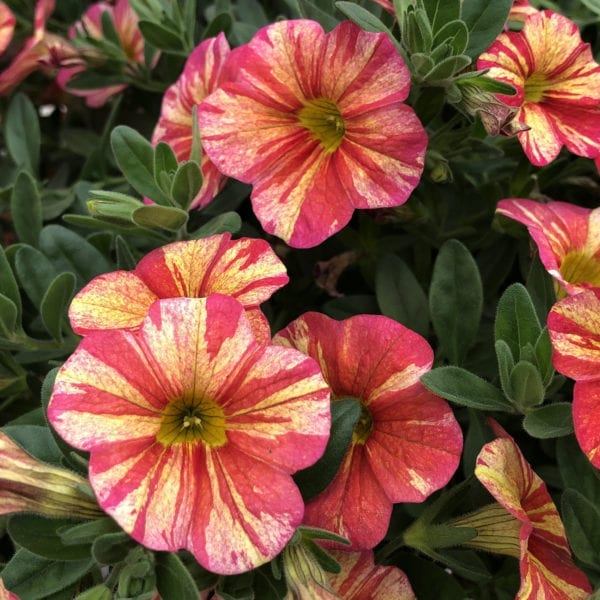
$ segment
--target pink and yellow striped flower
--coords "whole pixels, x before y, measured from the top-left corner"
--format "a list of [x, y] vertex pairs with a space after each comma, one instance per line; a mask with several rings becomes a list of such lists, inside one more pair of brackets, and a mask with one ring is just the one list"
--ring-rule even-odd
[[6, 49], [12, 40], [16, 21], [15, 17], [8, 7], [4, 2], [0, 2], [0, 55]]
[[498, 203], [497, 212], [524, 224], [538, 247], [540, 259], [546, 269], [556, 282], [556, 293], [559, 298], [569, 294], [575, 294], [586, 288], [600, 286], [600, 208], [590, 209], [563, 202], [555, 201], [544, 203], [526, 199], [504, 199]]
[[514, 0], [513, 4], [509, 13], [508, 21], [515, 21], [524, 22], [527, 16], [537, 13], [539, 11], [537, 9], [531, 6], [529, 0]]
[[285, 267], [265, 240], [246, 238], [232, 240], [229, 232], [197, 240], [172, 243], [152, 251], [141, 260], [133, 271], [117, 271], [98, 276], [89, 283], [74, 297], [69, 310], [70, 321], [75, 332], [83, 336], [95, 330], [114, 329], [138, 329], [153, 302], [157, 299], [179, 297], [204, 297], [216, 292], [234, 297], [244, 306], [258, 338], [266, 342], [271, 338], [269, 324], [258, 306], [289, 281]]
[[20, 600], [18, 596], [5, 588], [2, 578], [0, 578], [0, 600]]
[[600, 288], [594, 288], [562, 300], [554, 305], [548, 316], [548, 327], [553, 349], [553, 362], [556, 369], [561, 373], [575, 380], [573, 404], [573, 418], [576, 437], [582, 449], [594, 466], [600, 468]]
[[404, 203], [418, 182], [423, 168], [427, 136], [414, 111], [403, 103], [410, 91], [410, 73], [387, 34], [365, 32], [352, 22], [343, 22], [327, 35], [318, 23], [308, 20], [287, 20], [269, 25], [260, 30], [249, 43], [232, 51], [229, 60], [236, 71], [235, 81], [226, 82], [200, 105], [198, 113], [204, 149], [220, 171], [254, 186], [251, 197], [254, 211], [266, 232], [276, 235], [294, 247], [303, 248], [315, 246], [344, 227], [356, 209], [398, 206]]
[[305, 505], [290, 474], [315, 462], [323, 452], [330, 432], [329, 393], [316, 361], [295, 350], [257, 343], [242, 305], [232, 298], [215, 293], [207, 298], [180, 298], [155, 301], [138, 331], [100, 331], [87, 336], [59, 371], [48, 409], [49, 420], [62, 437], [73, 446], [90, 452], [89, 479], [101, 506], [139, 543], [156, 550], [190, 549], [200, 564], [215, 573], [228, 574], [244, 572], [268, 561], [283, 549], [302, 519]]
[[332, 391], [332, 399], [354, 398], [360, 403], [362, 412], [338, 472], [327, 488], [306, 504], [305, 524], [329, 530], [350, 540], [352, 549], [369, 549], [382, 540], [388, 527], [393, 502], [422, 502], [433, 492], [446, 484], [457, 468], [462, 450], [462, 433], [447, 402], [427, 391], [418, 379], [431, 368], [433, 352], [424, 338], [389, 318], [376, 315], [359, 315], [339, 322], [319, 313], [306, 313], [276, 335], [273, 342], [296, 348], [317, 360]]
[[[78, 36], [88, 36], [101, 41], [104, 37], [102, 26], [102, 16], [105, 12], [110, 16], [123, 49], [129, 62], [127, 70], [134, 70], [137, 65], [145, 65], [145, 49], [144, 40], [138, 26], [138, 18], [128, 0], [117, 0], [114, 5], [102, 1], [92, 4], [85, 12], [80, 20], [69, 30], [69, 36], [72, 40]], [[56, 79], [59, 86], [71, 94], [85, 98], [88, 106], [96, 108], [104, 105], [108, 99], [124, 90], [128, 85], [118, 84], [96, 89], [77, 89], [69, 87], [70, 80], [77, 74], [85, 70], [85, 47], [80, 47], [82, 54], [81, 64], [61, 68], [58, 73]], [[156, 54], [155, 61], [159, 58]]]
[[531, 163], [538, 166], [547, 165], [557, 157], [563, 145], [571, 152], [580, 156], [595, 158], [600, 152], [600, 66], [594, 61], [589, 44], [582, 42], [577, 25], [562, 15], [549, 11], [539, 11], [526, 17], [521, 32], [503, 32], [477, 62], [477, 69], [489, 69], [488, 76], [512, 85], [517, 91], [515, 96], [500, 96], [504, 103], [519, 109], [515, 120], [530, 128], [517, 134], [524, 151]]
[[[160, 116], [152, 137], [152, 142], [156, 144], [161, 141], [169, 143], [179, 162], [190, 159], [192, 147], [193, 127], [192, 118], [194, 109], [211, 93], [216, 90], [226, 78], [225, 61], [231, 51], [224, 34], [220, 33], [217, 37], [205, 40], [194, 50], [187, 60], [182, 73], [178, 80], [167, 90], [164, 96]], [[202, 186], [189, 208], [202, 208], [208, 204], [224, 186], [226, 179], [217, 169], [204, 152], [201, 161], [203, 180]]]
[[[515, 552], [520, 562], [521, 584], [515, 600], [536, 600], [541, 599], [566, 600], [585, 600], [591, 592], [591, 587], [585, 575], [573, 563], [564, 528], [555, 505], [543, 481], [532, 469], [515, 442], [497, 423], [491, 423], [498, 439], [484, 445], [476, 461], [475, 475], [494, 497], [520, 524], [517, 536], [514, 541]], [[504, 530], [508, 534], [512, 528], [505, 526]], [[506, 540], [502, 540], [504, 547], [506, 550]]]

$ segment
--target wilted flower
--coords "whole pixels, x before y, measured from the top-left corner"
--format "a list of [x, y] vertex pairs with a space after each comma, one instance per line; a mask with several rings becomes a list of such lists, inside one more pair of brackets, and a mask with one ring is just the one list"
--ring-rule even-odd
[[135, 329], [139, 327], [153, 302], [160, 298], [187, 297], [204, 297], [216, 292], [234, 297], [243, 304], [257, 336], [267, 342], [270, 338], [269, 324], [258, 306], [275, 291], [286, 284], [288, 280], [285, 267], [265, 240], [246, 238], [231, 241], [231, 235], [227, 233], [197, 240], [168, 244], [149, 253], [141, 260], [133, 271], [117, 271], [97, 276], [74, 297], [69, 310], [69, 315], [73, 329], [81, 335], [104, 329]]
[[0, 430], [0, 515], [22, 512], [31, 512], [52, 517], [91, 519], [97, 518], [104, 515], [91, 495], [84, 490], [89, 490], [88, 482], [82, 477], [70, 471], [41, 462], [27, 453], [6, 434]]
[[589, 459], [596, 467], [600, 468], [600, 288], [594, 288], [562, 300], [553, 306], [548, 317], [548, 328], [553, 348], [553, 363], [557, 371], [575, 380], [573, 404], [573, 418], [576, 437], [582, 449]]
[[[67, 66], [59, 70], [56, 80], [59, 85], [71, 94], [85, 98], [87, 106], [94, 107], [100, 107], [112, 96], [119, 93], [126, 88], [126, 84], [109, 85], [95, 89], [77, 89], [69, 87], [70, 80], [79, 73], [86, 69], [86, 47], [77, 43], [78, 36], [86, 36], [98, 40], [104, 40], [104, 35], [102, 25], [102, 17], [104, 13], [108, 14], [112, 21], [124, 55], [123, 59], [128, 63], [127, 69], [134, 70], [137, 65], [145, 65], [144, 40], [138, 26], [138, 17], [130, 5], [128, 0], [116, 0], [114, 6], [103, 1], [95, 3], [88, 7], [81, 19], [69, 31], [69, 37], [75, 41], [81, 53], [80, 64]], [[98, 50], [93, 49], [94, 54], [98, 54]]]
[[[193, 109], [197, 106], [225, 80], [225, 60], [229, 55], [230, 49], [224, 34], [220, 33], [217, 37], [205, 40], [194, 50], [187, 60], [182, 73], [178, 80], [164, 94], [160, 116], [152, 137], [153, 144], [163, 141], [170, 144], [179, 162], [190, 159], [193, 139]], [[204, 152], [201, 161], [203, 180], [202, 186], [189, 208], [201, 208], [207, 205], [223, 187], [226, 179], [216, 168]]]
[[303, 500], [290, 474], [315, 462], [324, 451], [330, 428], [329, 393], [316, 362], [296, 350], [257, 343], [241, 304], [232, 298], [215, 293], [207, 298], [179, 298], [155, 301], [138, 331], [97, 331], [85, 338], [59, 371], [48, 409], [49, 420], [63, 438], [75, 447], [90, 452], [89, 476], [100, 505], [137, 541], [153, 550], [189, 549], [201, 565], [214, 572], [225, 574], [244, 572], [272, 559], [286, 544], [303, 518]]
[[4, 2], [0, 2], [0, 53], [4, 52], [4, 51], [10, 43], [13, 36], [16, 20], [13, 14]]
[[566, 293], [573, 294], [590, 287], [600, 286], [600, 207], [593, 210], [564, 202], [554, 201], [543, 204], [529, 199], [502, 199], [496, 208], [498, 212], [525, 225], [538, 248], [541, 262], [557, 283], [556, 290], [558, 298], [564, 297]]
[[419, 181], [423, 168], [427, 136], [414, 111], [403, 103], [410, 91], [410, 73], [387, 34], [365, 32], [354, 23], [343, 22], [327, 35], [318, 23], [308, 20], [279, 21], [261, 29], [249, 43], [233, 51], [229, 59], [236, 71], [235, 81], [226, 82], [200, 105], [198, 112], [203, 148], [220, 171], [254, 186], [251, 196], [254, 210], [265, 231], [276, 235], [295, 247], [314, 247], [344, 227], [356, 208], [379, 208], [403, 204]]
[[516, 32], [503, 32], [477, 62], [477, 69], [489, 69], [488, 76], [512, 85], [517, 91], [516, 96], [500, 96], [503, 102], [518, 109], [516, 120], [530, 128], [517, 134], [526, 155], [533, 164], [539, 166], [545, 165], [556, 159], [563, 144], [574, 154], [592, 158], [597, 156], [600, 150], [600, 66], [593, 59], [589, 44], [582, 42], [577, 25], [562, 15], [549, 11], [539, 11], [526, 17], [522, 31]]
[[[497, 423], [493, 422], [492, 427], [498, 438], [484, 445], [476, 461], [475, 475], [504, 509], [494, 515], [484, 506], [484, 519], [480, 519], [481, 514], [475, 513], [456, 522], [463, 526], [475, 527], [480, 535], [468, 544], [494, 552], [517, 556], [520, 562], [521, 584], [515, 600], [535, 600], [542, 599], [563, 600], [585, 600], [592, 589], [585, 575], [573, 563], [564, 528], [557, 510], [544, 483], [527, 462], [516, 443]], [[503, 535], [489, 535], [488, 527], [498, 531], [498, 521]]]
[[350, 445], [334, 478], [322, 492], [307, 502], [304, 524], [325, 529], [349, 539], [354, 549], [371, 548], [381, 541], [388, 527], [393, 502], [422, 502], [433, 492], [446, 484], [457, 468], [462, 449], [461, 431], [447, 402], [429, 392], [419, 381], [421, 375], [431, 368], [433, 353], [427, 342], [419, 335], [391, 319], [376, 315], [359, 315], [339, 322], [319, 313], [306, 313], [276, 335], [273, 342], [294, 347], [317, 360], [331, 389], [333, 401], [351, 397], [360, 403], [361, 415], [355, 427]]

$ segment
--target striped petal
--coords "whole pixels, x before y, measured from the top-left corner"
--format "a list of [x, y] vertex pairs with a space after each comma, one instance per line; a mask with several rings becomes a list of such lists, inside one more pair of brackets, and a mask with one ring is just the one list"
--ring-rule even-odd
[[247, 571], [273, 558], [289, 540], [303, 516], [303, 500], [290, 474], [315, 462], [325, 450], [330, 425], [328, 388], [315, 361], [293, 349], [261, 345], [256, 341], [242, 305], [234, 299], [220, 294], [203, 298], [180, 298], [155, 301], [138, 331], [99, 331], [88, 335], [59, 371], [47, 414], [54, 427], [73, 446], [90, 451], [90, 481], [101, 505], [133, 538], [149, 548], [159, 550], [189, 549], [203, 566], [217, 573], [229, 574]]
[[392, 566], [374, 565], [374, 556], [372, 551], [350, 552], [339, 550], [328, 550], [340, 565], [342, 571], [338, 574], [330, 574], [329, 579], [334, 590], [345, 600], [412, 600], [416, 599], [406, 575], [399, 568]]
[[408, 95], [410, 78], [407, 69], [387, 35], [364, 32], [353, 23], [345, 22], [326, 35], [316, 22], [305, 20], [280, 21], [261, 29], [248, 44], [235, 50], [230, 59], [237, 71], [236, 82], [226, 82], [199, 106], [199, 119], [204, 148], [221, 172], [255, 185], [251, 196], [254, 210], [265, 230], [279, 236], [294, 247], [314, 247], [348, 223], [354, 209], [399, 205], [405, 202], [420, 178], [427, 137], [413, 110], [401, 103]]
[[422, 337], [390, 319], [381, 316], [361, 315], [340, 322], [318, 313], [306, 313], [275, 336], [274, 342], [294, 347], [318, 360], [334, 398], [353, 397], [360, 401], [364, 416], [355, 428], [353, 440], [338, 473], [326, 489], [307, 504], [305, 520], [308, 524], [329, 529], [348, 537], [356, 548], [370, 548], [381, 540], [386, 531], [392, 502], [419, 502], [444, 485], [456, 470], [462, 449], [462, 434], [450, 408], [445, 401], [429, 393], [419, 382], [419, 377], [429, 369], [433, 358], [431, 348]]
[[553, 201], [545, 203], [524, 199], [505, 199], [498, 203], [497, 212], [518, 221], [526, 226], [538, 248], [540, 259], [548, 271], [563, 288], [570, 294], [576, 293], [591, 286], [600, 286], [600, 209], [591, 210], [564, 202]]
[[11, 41], [13, 36], [16, 20], [9, 8], [4, 2], [0, 2], [0, 55], [7, 48]]
[[[193, 108], [198, 105], [226, 79], [225, 62], [231, 50], [223, 33], [216, 37], [208, 39], [197, 46], [187, 60], [182, 73], [178, 80], [164, 94], [160, 116], [152, 137], [153, 144], [163, 141], [169, 143], [173, 149], [179, 162], [189, 160], [192, 146], [192, 118]], [[201, 166], [203, 181], [202, 186], [189, 208], [201, 208], [207, 205], [224, 186], [226, 179], [217, 169], [206, 154], [202, 154]]]
[[20, 600], [18, 596], [15, 594], [6, 589], [2, 580], [2, 578], [0, 578], [0, 600]]
[[580, 381], [576, 382], [574, 388], [573, 411], [573, 417], [575, 432], [579, 445], [590, 461], [595, 467], [600, 468], [600, 379], [593, 381]]
[[582, 41], [576, 24], [560, 14], [549, 11], [535, 11], [525, 18], [523, 28], [520, 32], [503, 32], [487, 51], [480, 56], [477, 65], [478, 69], [489, 69], [489, 76], [513, 85], [517, 90], [516, 96], [501, 99], [511, 106], [521, 107], [516, 119], [531, 129], [517, 134], [528, 158], [534, 165], [543, 166], [555, 159], [564, 144], [574, 154], [593, 158], [597, 156], [600, 148], [600, 66], [594, 61], [589, 44]]
[[475, 475], [501, 505], [521, 522], [520, 540], [521, 548], [520, 566], [521, 572], [521, 586], [515, 600], [533, 600], [539, 598], [552, 598], [558, 600], [584, 600], [592, 590], [587, 579], [573, 563], [564, 529], [555, 505], [550, 496], [544, 483], [533, 471], [513, 439], [496, 426], [496, 433], [502, 436], [483, 446], [476, 463]]

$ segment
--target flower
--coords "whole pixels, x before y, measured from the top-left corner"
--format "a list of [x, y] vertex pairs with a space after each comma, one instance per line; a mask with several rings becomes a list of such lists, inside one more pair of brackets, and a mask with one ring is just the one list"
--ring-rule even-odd
[[73, 472], [41, 462], [27, 453], [4, 432], [0, 430], [0, 516], [20, 512], [31, 512], [52, 517], [60, 517], [88, 519], [97, 518], [104, 515], [92, 497], [83, 490], [90, 489], [86, 480]]
[[220, 293], [234, 297], [243, 304], [257, 336], [267, 342], [270, 338], [269, 324], [258, 306], [288, 282], [285, 267], [264, 240], [245, 238], [231, 240], [231, 234], [226, 233], [197, 240], [172, 243], [152, 251], [140, 260], [134, 271], [118, 271], [100, 275], [87, 284], [74, 298], [69, 308], [69, 317], [74, 331], [81, 335], [104, 329], [135, 329], [140, 326], [152, 303], [159, 298], [186, 297], [202, 297], [214, 293]]
[[0, 95], [8, 95], [14, 87], [34, 71], [41, 69], [54, 69], [63, 62], [73, 57], [76, 53], [72, 46], [60, 36], [46, 32], [46, 21], [55, 8], [55, 0], [38, 0], [35, 7], [33, 35], [27, 40], [24, 46], [11, 63], [0, 75]]
[[249, 43], [233, 50], [228, 61], [236, 68], [236, 81], [227, 81], [199, 105], [198, 115], [203, 146], [212, 161], [222, 173], [254, 185], [251, 197], [254, 211], [264, 229], [298, 248], [314, 247], [344, 227], [356, 208], [378, 208], [402, 205], [417, 184], [423, 169], [427, 136], [414, 111], [403, 103], [410, 91], [410, 73], [387, 34], [364, 32], [355, 23], [343, 22], [327, 35], [318, 23], [301, 19], [277, 22], [262, 28]]
[[[492, 421], [491, 425], [498, 438], [484, 445], [477, 458], [475, 470], [475, 475], [501, 506], [521, 524], [518, 530], [513, 530], [502, 516], [506, 538], [514, 531], [514, 547], [517, 551], [520, 564], [521, 584], [515, 600], [533, 600], [549, 598], [556, 600], [585, 600], [592, 590], [585, 575], [573, 563], [563, 525], [555, 505], [543, 481], [532, 469], [523, 456], [515, 441], [496, 423]], [[510, 545], [504, 537], [499, 539], [505, 549], [494, 547], [494, 539], [489, 540], [489, 550], [511, 555]]]
[[[124, 55], [123, 60], [127, 60], [126, 72], [134, 72], [137, 65], [145, 65], [145, 53], [144, 40], [138, 26], [138, 17], [130, 5], [128, 0], [116, 0], [114, 6], [105, 2], [97, 2], [88, 7], [80, 20], [69, 31], [69, 37], [76, 40], [78, 36], [86, 36], [98, 40], [103, 40], [102, 16], [105, 12], [110, 16], [121, 45]], [[86, 45], [79, 46], [82, 51], [82, 57], [77, 65], [64, 67], [59, 70], [56, 79], [59, 86], [74, 95], [84, 97], [88, 106], [96, 108], [103, 106], [110, 97], [123, 91], [127, 86], [126, 84], [116, 84], [94, 89], [76, 89], [69, 87], [70, 80], [76, 75], [86, 69], [85, 62]], [[156, 54], [155, 61], [159, 58]], [[96, 49], [92, 50], [97, 53]]]
[[600, 468], [600, 288], [594, 288], [564, 299], [553, 306], [548, 317], [548, 327], [553, 349], [553, 363], [557, 371], [575, 380], [573, 404], [573, 418], [576, 437], [583, 451], [595, 467]]
[[327, 488], [307, 503], [304, 524], [329, 530], [350, 540], [352, 549], [365, 549], [374, 547], [385, 536], [394, 502], [421, 502], [433, 492], [446, 484], [457, 468], [462, 450], [462, 433], [447, 403], [424, 388], [418, 378], [431, 367], [433, 356], [431, 348], [422, 337], [393, 320], [379, 315], [358, 315], [340, 322], [317, 313], [306, 313], [276, 335], [273, 342], [295, 347], [317, 360], [331, 389], [333, 400], [351, 397], [360, 402], [361, 414], [338, 472]]
[[20, 600], [18, 596], [5, 588], [2, 578], [0, 578], [0, 600]]
[[310, 552], [301, 544], [287, 544], [283, 554], [283, 564], [288, 590], [285, 600], [368, 600], [416, 600], [407, 576], [397, 567], [374, 565], [374, 553], [370, 550], [355, 552], [327, 549], [340, 566], [340, 573], [325, 572]]
[[4, 52], [12, 40], [16, 21], [15, 17], [8, 7], [4, 2], [0, 2], [0, 53]]
[[[208, 39], [199, 44], [188, 58], [180, 77], [166, 92], [164, 96], [160, 116], [152, 137], [153, 144], [163, 141], [170, 144], [178, 161], [189, 160], [191, 156], [193, 133], [192, 115], [194, 107], [198, 106], [206, 96], [215, 91], [226, 77], [224, 67], [226, 59], [231, 51], [224, 34], [220, 33], [217, 37]], [[202, 186], [189, 208], [202, 208], [208, 204], [224, 186], [226, 179], [216, 168], [204, 152], [201, 161], [203, 180]]]
[[514, 0], [513, 4], [509, 13], [508, 20], [513, 21], [524, 22], [527, 16], [537, 13], [539, 11], [537, 9], [531, 6], [529, 0]]
[[220, 574], [241, 573], [268, 561], [281, 551], [302, 520], [304, 509], [301, 495], [290, 474], [315, 462], [324, 451], [330, 429], [329, 394], [316, 362], [295, 350], [257, 343], [242, 305], [231, 297], [215, 294], [202, 298], [175, 298], [155, 301], [138, 331], [110, 330], [88, 334], [58, 372], [48, 411], [49, 421], [70, 445], [90, 452], [89, 477], [101, 507], [133, 538], [152, 550], [189, 549], [203, 567]]
[[593, 210], [563, 202], [553, 201], [544, 203], [519, 198], [501, 200], [497, 207], [497, 212], [524, 224], [538, 247], [540, 259], [546, 269], [555, 280], [557, 296], [563, 297], [567, 294], [573, 294], [589, 287], [600, 286], [600, 207]]
[[565, 17], [551, 11], [539, 11], [526, 17], [521, 32], [502, 32], [494, 43], [479, 57], [477, 69], [489, 69], [488, 76], [512, 85], [518, 92], [513, 96], [498, 96], [506, 104], [520, 109], [515, 119], [530, 128], [517, 134], [527, 158], [536, 166], [546, 165], [557, 157], [563, 144], [572, 153], [594, 159], [600, 152], [600, 66], [593, 59], [589, 44], [582, 42], [577, 25]]

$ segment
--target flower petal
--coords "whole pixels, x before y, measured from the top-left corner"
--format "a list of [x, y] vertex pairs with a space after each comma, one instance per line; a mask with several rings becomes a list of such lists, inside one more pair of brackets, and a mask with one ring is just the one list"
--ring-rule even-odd
[[588, 382], [582, 381], [576, 382], [574, 388], [573, 413], [573, 418], [576, 436], [581, 448], [591, 462], [595, 467], [600, 468], [600, 379]]
[[4, 2], [0, 2], [0, 55], [7, 48], [11, 41], [13, 36], [16, 20], [9, 8]]

